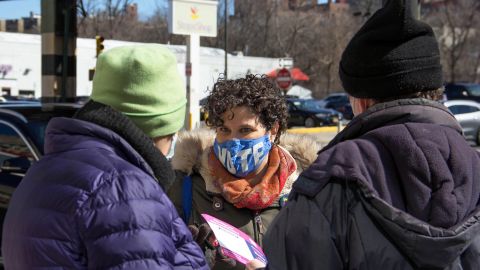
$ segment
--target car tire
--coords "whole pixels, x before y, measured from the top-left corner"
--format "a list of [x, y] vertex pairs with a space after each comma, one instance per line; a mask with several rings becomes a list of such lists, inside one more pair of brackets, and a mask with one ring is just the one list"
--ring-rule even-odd
[[310, 117], [309, 117], [305, 119], [304, 124], [305, 127], [315, 127], [315, 123], [316, 124], [314, 119]]

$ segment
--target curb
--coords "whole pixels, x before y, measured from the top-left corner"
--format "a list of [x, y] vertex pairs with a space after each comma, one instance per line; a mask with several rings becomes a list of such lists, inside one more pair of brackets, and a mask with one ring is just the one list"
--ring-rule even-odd
[[330, 132], [328, 133], [335, 132], [335, 134], [338, 130], [339, 129], [335, 126], [330, 126], [332, 127], [325, 127], [307, 128], [296, 128], [288, 129], [287, 132], [290, 133], [297, 133], [301, 134], [308, 133], [315, 133]]

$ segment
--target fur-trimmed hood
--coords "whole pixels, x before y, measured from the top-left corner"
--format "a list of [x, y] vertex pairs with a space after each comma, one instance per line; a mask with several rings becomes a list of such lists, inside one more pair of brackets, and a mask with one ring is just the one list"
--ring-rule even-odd
[[[214, 193], [220, 193], [219, 189], [213, 185], [213, 180], [208, 168], [208, 157], [215, 138], [215, 131], [208, 129], [197, 129], [197, 130], [179, 133], [178, 140], [175, 147], [175, 153], [172, 161], [172, 165], [174, 169], [189, 175], [196, 173], [201, 175], [205, 182], [207, 191]], [[282, 135], [279, 145], [293, 157], [297, 164], [297, 171], [289, 177], [281, 194], [287, 193], [291, 190], [291, 186], [301, 172], [314, 162], [321, 147], [321, 145], [308, 136], [287, 133]]]

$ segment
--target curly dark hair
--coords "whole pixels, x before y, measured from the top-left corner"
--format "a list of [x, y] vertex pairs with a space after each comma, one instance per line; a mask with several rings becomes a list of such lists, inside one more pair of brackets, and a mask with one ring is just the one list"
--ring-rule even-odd
[[220, 127], [224, 124], [221, 117], [227, 110], [231, 110], [238, 106], [245, 106], [251, 109], [253, 113], [259, 116], [260, 123], [264, 125], [267, 130], [271, 130], [275, 123], [279, 123], [279, 129], [275, 139], [275, 143], [279, 143], [280, 135], [287, 129], [288, 109], [285, 99], [280, 90], [268, 77], [256, 75], [248, 75], [244, 78], [233, 80], [218, 79], [208, 97], [205, 108], [208, 113], [208, 117], [206, 121], [207, 125], [214, 128]]

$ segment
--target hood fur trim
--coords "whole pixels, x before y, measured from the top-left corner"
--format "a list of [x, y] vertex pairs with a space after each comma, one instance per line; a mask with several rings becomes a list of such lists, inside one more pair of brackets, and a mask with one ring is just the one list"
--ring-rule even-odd
[[[175, 153], [172, 161], [172, 165], [174, 169], [190, 175], [194, 173], [199, 173], [205, 181], [207, 191], [214, 193], [220, 193], [220, 190], [214, 186], [212, 177], [209, 171], [208, 164], [208, 156], [215, 138], [215, 131], [208, 129], [198, 129], [193, 131], [184, 131], [179, 133], [178, 140], [175, 147]], [[302, 135], [286, 133], [282, 135], [279, 145], [291, 155], [297, 164], [297, 171], [292, 174], [288, 179], [280, 195], [288, 194], [291, 190], [291, 186], [301, 172], [314, 162], [321, 147], [322, 146], [307, 135]]]

